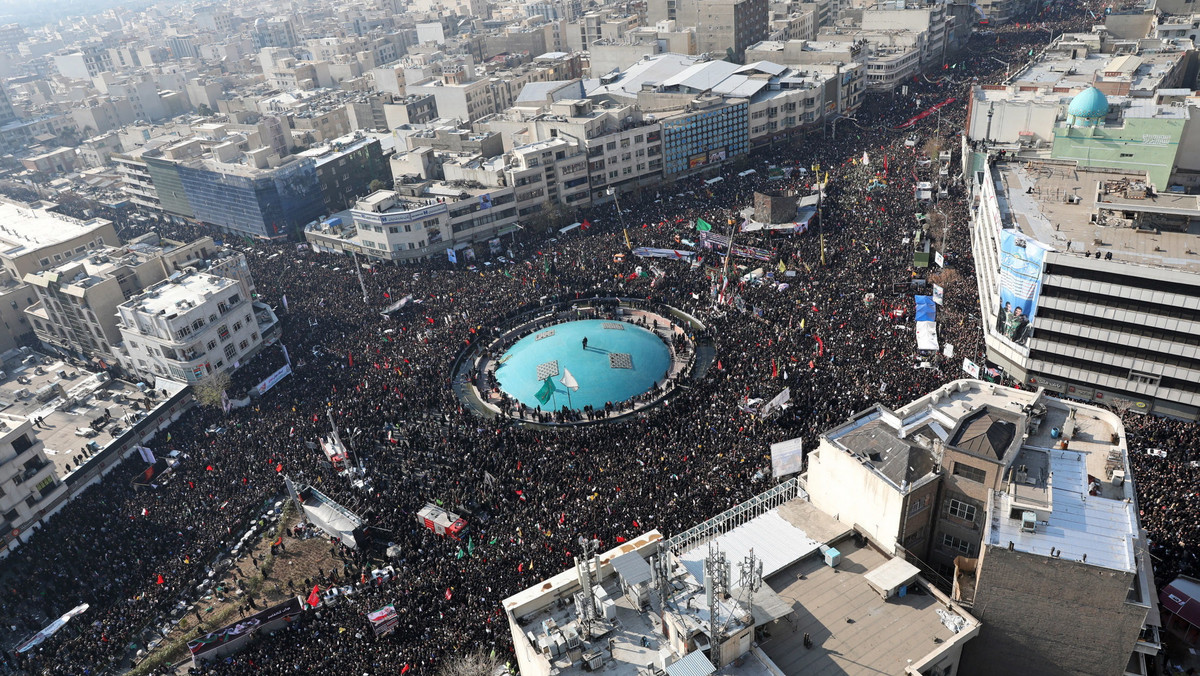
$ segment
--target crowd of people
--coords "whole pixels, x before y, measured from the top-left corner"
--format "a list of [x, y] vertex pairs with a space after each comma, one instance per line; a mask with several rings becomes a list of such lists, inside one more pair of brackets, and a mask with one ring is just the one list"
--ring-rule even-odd
[[[621, 200], [622, 213], [607, 205], [588, 214], [591, 226], [557, 238], [505, 242], [511, 261], [472, 269], [445, 261], [365, 269], [366, 304], [351, 260], [279, 243], [244, 244], [261, 300], [277, 308], [293, 373], [242, 409], [192, 408], [151, 448], [184, 454], [173, 481], [141, 492], [116, 478], [91, 486], [3, 563], [0, 621], [18, 639], [80, 603], [91, 604], [87, 612], [29, 654], [4, 653], [0, 673], [96, 674], [125, 661], [146, 627], [160, 625], [253, 520], [283, 493], [283, 475], [313, 485], [362, 517], [400, 551], [396, 578], [255, 641], [234, 655], [196, 670], [205, 675], [311, 673], [433, 673], [445, 659], [477, 647], [507, 659], [512, 650], [500, 600], [570, 566], [581, 534], [608, 547], [653, 528], [672, 535], [743, 501], [769, 486], [769, 444], [799, 436], [810, 449], [824, 430], [874, 402], [899, 405], [960, 376], [963, 355], [982, 363], [982, 332], [967, 231], [969, 213], [963, 184], [947, 180], [949, 196], [933, 206], [916, 203], [915, 182], [937, 181], [938, 161], [920, 161], [938, 148], [957, 153], [971, 78], [995, 79], [990, 59], [974, 58], [909, 83], [907, 96], [869, 96], [855, 118], [838, 124], [836, 144], [817, 137], [772, 147], [728, 168], [721, 183], [690, 179]], [[530, 304], [599, 294], [643, 298], [672, 305], [703, 320], [716, 362], [661, 405], [603, 424], [551, 429], [476, 415], [456, 395], [450, 365], [464, 347]], [[820, 216], [806, 234], [737, 233], [737, 243], [771, 250], [774, 280], [740, 282], [742, 274], [764, 263], [735, 259], [736, 282], [714, 303], [721, 267], [715, 251], [703, 251], [701, 267], [661, 260], [661, 275], [631, 276], [638, 259], [614, 260], [632, 244], [678, 248], [702, 218], [724, 235], [757, 189], [794, 189], [806, 195], [829, 173]], [[1171, 450], [1166, 460], [1133, 452], [1145, 522], [1155, 541], [1152, 552], [1170, 571], [1195, 571], [1196, 526], [1188, 524], [1195, 468], [1171, 444], [1183, 425], [1155, 419], [1130, 420], [1135, 448], [1158, 445]], [[955, 359], [916, 350], [912, 280], [936, 279], [946, 292], [938, 316], [938, 340], [954, 345]], [[329, 433], [329, 413], [343, 430], [350, 430], [370, 484], [356, 486], [307, 444]], [[413, 516], [427, 501], [453, 506], [468, 517], [470, 548], [425, 530]], [[1011, 61], [1046, 35], [1004, 27], [971, 39], [972, 55], [992, 51]], [[931, 212], [946, 268], [913, 269], [913, 239], [919, 212]], [[283, 364], [282, 352], [272, 347], [234, 374], [231, 392], [239, 395]], [[744, 410], [746, 399], [771, 397], [791, 387], [790, 408], [767, 421]], [[375, 639], [363, 614], [391, 602], [401, 613], [395, 633]], [[1077, 3], [1056, 3], [1061, 18], [1040, 16], [1049, 30], [1073, 29], [1083, 11]], [[342, 577], [356, 578], [372, 563], [363, 552], [337, 565]], [[959, 101], [906, 129], [896, 128], [926, 107], [954, 96]], [[113, 477], [130, 476], [142, 467], [136, 454]], [[413, 302], [386, 317], [380, 311], [410, 293]], [[770, 166], [806, 169], [772, 182]], [[209, 232], [178, 226], [167, 234], [183, 239]]]

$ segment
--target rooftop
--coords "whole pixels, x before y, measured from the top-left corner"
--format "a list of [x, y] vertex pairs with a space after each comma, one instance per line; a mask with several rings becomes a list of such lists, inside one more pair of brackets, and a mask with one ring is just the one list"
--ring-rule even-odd
[[193, 273], [175, 273], [167, 280], [151, 286], [143, 293], [121, 304], [121, 307], [129, 307], [141, 312], [153, 315], [165, 313], [170, 314], [180, 311], [181, 307], [191, 302], [202, 303], [213, 295], [237, 285], [235, 280], [194, 271]]
[[[1141, 174], [1110, 171], [1094, 172], [1072, 166], [1047, 163], [1026, 168], [1019, 163], [999, 162], [992, 168], [1002, 218], [1006, 227], [1016, 228], [1026, 235], [1047, 245], [1060, 254], [1084, 255], [1102, 249], [1113, 254], [1113, 260], [1200, 273], [1200, 226], [1193, 224], [1184, 232], [1138, 230], [1131, 227], [1106, 226], [1091, 220], [1098, 208], [1155, 212], [1189, 217], [1200, 212], [1200, 196], [1160, 192], [1150, 199], [1126, 199], [1116, 194], [1103, 194], [1104, 203], [1098, 204], [1096, 198], [1101, 192], [1101, 183], [1126, 179], [1131, 183], [1144, 182], [1147, 178]], [[1065, 200], [1066, 195], [1078, 195], [1081, 199], [1074, 204]]]
[[[737, 519], [738, 527], [716, 536], [711, 544], [723, 552], [733, 572], [728, 596], [715, 602], [723, 628], [730, 636], [752, 626], [759, 628], [748, 653], [715, 671], [724, 675], [755, 676], [773, 674], [899, 674], [937, 664], [979, 632], [979, 622], [923, 580], [909, 563], [892, 559], [866, 544], [857, 545], [846, 528], [799, 496], [747, 520]], [[549, 670], [565, 675], [600, 669], [613, 676], [635, 676], [651, 665], [672, 674], [713, 674], [709, 645], [710, 611], [702, 578], [694, 574], [709, 550], [710, 542], [700, 542], [690, 552], [667, 556], [666, 583], [657, 583], [655, 569], [660, 536], [656, 531], [599, 556], [599, 597], [614, 608], [602, 634], [592, 641], [579, 634], [575, 603], [560, 603], [582, 589], [575, 572], [570, 570], [504, 600], [524, 673]], [[756, 553], [763, 565], [762, 586], [757, 589], [737, 574], [743, 559]], [[667, 599], [660, 603], [658, 591], [647, 591], [649, 608], [639, 602], [639, 589], [653, 590], [666, 589]], [[588, 659], [603, 660], [603, 667], [584, 667]], [[826, 553], [840, 559], [833, 568], [824, 559]], [[676, 652], [684, 642], [691, 647], [685, 656]], [[672, 628], [670, 639], [661, 632], [664, 623]], [[812, 638], [813, 647], [804, 646], [805, 635]]]
[[[978, 622], [961, 610], [950, 605], [945, 597], [922, 581], [911, 586], [905, 596], [885, 599], [867, 582], [867, 574], [893, 561], [869, 546], [859, 547], [849, 538], [835, 544], [843, 559], [836, 568], [829, 567], [820, 557], [811, 557], [793, 564], [766, 582], [796, 612], [788, 625], [778, 624], [761, 644], [763, 650], [783, 673], [814, 676], [903, 674], [911, 662], [914, 666], [940, 647], [948, 644], [957, 636], [942, 620], [942, 613], [951, 614], [967, 620], [967, 627], [979, 627]], [[812, 638], [813, 649], [806, 649], [799, 638], [806, 634]]]
[[29, 205], [0, 199], [0, 255], [11, 257], [26, 255], [84, 236], [110, 224], [106, 219], [95, 218], [85, 221], [48, 211], [56, 204], [44, 202]]
[[[145, 401], [146, 397], [132, 384], [122, 381], [104, 379], [54, 358], [35, 354], [28, 364], [17, 361], [6, 362], [4, 369], [8, 377], [0, 382], [0, 409], [4, 414], [30, 419], [37, 416], [45, 418], [45, 429], [32, 429], [43, 442], [47, 459], [56, 465], [56, 472], [60, 478], [79, 465], [75, 457], [81, 454], [84, 445], [95, 441], [101, 449], [114, 438], [111, 431], [118, 426], [127, 429], [133, 420], [129, 416], [139, 416], [147, 409], [140, 405], [135, 409], [132, 403]], [[105, 415], [106, 409], [114, 420], [92, 437], [81, 436], [76, 430], [88, 429], [92, 421]], [[53, 383], [60, 383], [68, 398], [59, 396], [42, 403], [33, 395]], [[57, 375], [61, 371], [68, 373], [65, 379]], [[18, 379], [29, 379], [27, 384]]]

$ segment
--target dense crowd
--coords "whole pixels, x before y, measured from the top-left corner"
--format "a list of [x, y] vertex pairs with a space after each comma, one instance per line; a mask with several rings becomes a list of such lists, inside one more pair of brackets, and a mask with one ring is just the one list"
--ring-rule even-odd
[[[185, 454], [175, 479], [155, 490], [136, 491], [119, 478], [92, 486], [3, 564], [0, 621], [19, 639], [83, 601], [92, 605], [84, 616], [28, 655], [5, 654], [0, 671], [55, 674], [99, 673], [127, 657], [128, 648], [203, 580], [208, 568], [283, 490], [282, 474], [313, 484], [378, 527], [401, 549], [397, 578], [252, 643], [232, 658], [203, 668], [205, 674], [361, 673], [432, 672], [447, 657], [474, 647], [509, 656], [509, 638], [499, 600], [569, 566], [580, 534], [610, 545], [653, 528], [671, 535], [742, 501], [769, 485], [769, 443], [800, 436], [810, 449], [822, 431], [876, 401], [896, 406], [961, 375], [962, 356], [982, 362], [981, 328], [967, 231], [968, 209], [961, 181], [947, 180], [950, 196], [937, 202], [934, 237], [945, 237], [946, 270], [912, 268], [916, 220], [915, 181], [937, 181], [938, 162], [919, 161], [937, 148], [952, 151], [955, 167], [971, 77], [995, 78], [989, 52], [1011, 61], [1047, 35], [1008, 27], [972, 38], [971, 59], [909, 83], [906, 96], [869, 96], [855, 119], [840, 122], [835, 143], [816, 137], [771, 148], [729, 168], [718, 184], [692, 179], [621, 200], [622, 214], [609, 205], [587, 213], [590, 226], [560, 237], [504, 242], [505, 262], [365, 268], [366, 304], [351, 259], [297, 249], [295, 243], [232, 243], [246, 250], [261, 300], [277, 308], [294, 373], [243, 409], [193, 408], [151, 447]], [[455, 394], [449, 365], [483, 327], [491, 327], [530, 302], [598, 295], [646, 298], [675, 306], [705, 321], [717, 357], [663, 405], [605, 424], [546, 429], [475, 415]], [[804, 234], [738, 233], [736, 242], [772, 250], [771, 263], [735, 259], [737, 277], [761, 265], [776, 279], [735, 283], [736, 303], [714, 303], [719, 258], [708, 250], [700, 267], [667, 260], [653, 262], [662, 275], [630, 276], [639, 259], [613, 260], [627, 249], [625, 229], [634, 245], [682, 247], [701, 217], [723, 234], [757, 189], [792, 188], [805, 195], [829, 172], [820, 219]], [[1133, 453], [1146, 526], [1155, 538], [1153, 552], [1171, 571], [1195, 571], [1195, 526], [1187, 524], [1195, 467], [1170, 445], [1181, 429], [1165, 420], [1131, 420], [1135, 448], [1157, 444], [1171, 451], [1165, 460]], [[912, 279], [936, 278], [946, 290], [938, 321], [939, 340], [956, 348], [953, 360], [915, 349]], [[343, 430], [352, 431], [371, 485], [357, 488], [306, 444], [327, 434], [329, 410]], [[462, 543], [436, 537], [413, 519], [420, 506], [435, 501], [464, 508], [470, 519], [470, 555], [459, 556]], [[231, 391], [243, 393], [284, 362], [274, 347], [235, 373]], [[791, 406], [768, 422], [742, 410], [746, 398], [769, 398], [790, 386]], [[401, 611], [396, 633], [375, 640], [363, 614], [388, 603]], [[360, 554], [337, 564], [341, 578], [357, 579], [370, 563]], [[907, 129], [896, 126], [949, 96], [960, 100]], [[388, 318], [380, 311], [410, 293], [414, 302]], [[769, 166], [808, 170], [772, 182]], [[130, 476], [141, 467], [136, 454], [113, 477]], [[1059, 2], [1053, 12], [1079, 15], [1079, 5]], [[1050, 31], [1069, 27], [1054, 16], [1041, 16]], [[169, 234], [185, 239], [203, 232], [181, 226]]]

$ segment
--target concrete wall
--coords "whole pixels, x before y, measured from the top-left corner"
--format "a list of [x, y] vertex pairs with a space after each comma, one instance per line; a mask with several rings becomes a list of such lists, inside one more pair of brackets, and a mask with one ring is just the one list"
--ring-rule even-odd
[[1074, 561], [1008, 550], [1006, 541], [998, 547], [987, 546], [980, 564], [973, 612], [984, 624], [980, 638], [966, 645], [961, 672], [980, 676], [1021, 674], [1025, 676], [1102, 676], [1123, 674], [1146, 614], [1146, 609], [1124, 603], [1133, 575]]
[[903, 499], [898, 489], [866, 467], [850, 454], [834, 447], [823, 438], [817, 451], [809, 455], [808, 487], [813, 505], [848, 526], [858, 526], [888, 551], [894, 551], [902, 515]]

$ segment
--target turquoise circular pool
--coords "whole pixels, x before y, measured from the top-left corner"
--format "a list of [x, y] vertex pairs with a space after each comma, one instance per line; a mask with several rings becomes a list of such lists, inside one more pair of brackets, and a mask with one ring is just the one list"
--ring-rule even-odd
[[[582, 320], [560, 324], [531, 333], [515, 343], [499, 358], [495, 374], [501, 389], [511, 397], [532, 408], [540, 406], [542, 410], [557, 410], [564, 406], [577, 410], [589, 405], [601, 410], [607, 402], [617, 403], [645, 393], [665, 377], [672, 358], [666, 344], [653, 332], [625, 322], [604, 320]], [[563, 382], [564, 377], [577, 383], [577, 389], [568, 388]], [[587, 347], [582, 346], [586, 337]]]

